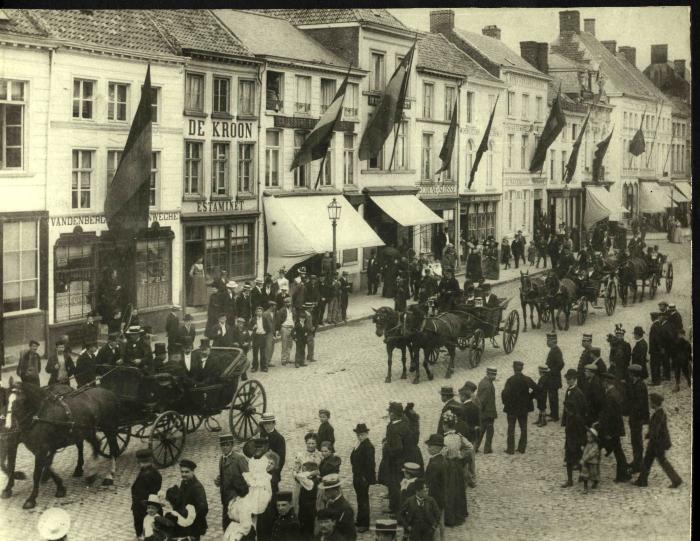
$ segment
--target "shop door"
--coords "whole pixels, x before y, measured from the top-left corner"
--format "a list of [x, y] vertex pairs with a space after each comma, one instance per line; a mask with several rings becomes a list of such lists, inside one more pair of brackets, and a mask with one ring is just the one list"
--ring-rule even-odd
[[[192, 281], [189, 274], [190, 270], [197, 259], [204, 256], [204, 228], [201, 226], [191, 226], [185, 228], [184, 261], [184, 278], [186, 295], [186, 299], [191, 299], [191, 295]], [[207, 283], [211, 282], [211, 276], [205, 264], [205, 276]]]

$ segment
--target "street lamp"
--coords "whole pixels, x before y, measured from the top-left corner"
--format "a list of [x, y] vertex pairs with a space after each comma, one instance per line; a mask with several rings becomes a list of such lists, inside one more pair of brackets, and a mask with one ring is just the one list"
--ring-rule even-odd
[[332, 242], [332, 273], [336, 273], [336, 234], [337, 222], [339, 221], [341, 212], [341, 206], [334, 197], [327, 207], [328, 211], [328, 215], [331, 222], [333, 231]]

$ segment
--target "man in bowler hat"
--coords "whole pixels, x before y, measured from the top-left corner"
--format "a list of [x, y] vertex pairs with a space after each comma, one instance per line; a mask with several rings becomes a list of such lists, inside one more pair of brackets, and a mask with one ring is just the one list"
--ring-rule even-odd
[[358, 511], [356, 524], [358, 532], [362, 533], [368, 530], [369, 526], [370, 512], [369, 489], [371, 485], [376, 484], [375, 449], [369, 438], [369, 429], [365, 423], [360, 423], [353, 429], [357, 438], [357, 442], [352, 451], [350, 457], [353, 480], [353, 486], [356, 494]]

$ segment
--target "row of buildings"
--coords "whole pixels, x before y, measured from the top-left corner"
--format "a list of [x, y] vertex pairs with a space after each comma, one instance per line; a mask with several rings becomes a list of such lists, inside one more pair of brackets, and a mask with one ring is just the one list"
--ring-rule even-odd
[[[682, 61], [668, 62], [666, 45], [654, 46], [653, 64], [643, 74], [636, 66], [634, 49], [596, 38], [594, 19], [581, 22], [578, 11], [561, 11], [559, 36], [553, 43], [523, 42], [518, 53], [504, 45], [499, 27], [487, 24], [480, 35], [455, 28], [452, 10], [431, 11], [429, 32], [415, 32], [383, 9], [312, 10], [65, 10], [0, 10], [0, 192], [0, 242], [2, 246], [2, 337], [7, 352], [33, 337], [50, 343], [59, 335], [71, 332], [99, 302], [100, 284], [106, 272], [122, 270], [103, 213], [105, 195], [116, 170], [149, 64], [153, 89], [153, 143], [150, 227], [138, 235], [136, 289], [141, 318], [159, 329], [170, 306], [187, 306], [190, 268], [201, 257], [209, 280], [223, 270], [241, 282], [302, 263], [315, 270], [319, 254], [331, 249], [331, 229], [326, 207], [334, 197], [341, 205], [337, 260], [359, 288], [368, 251], [379, 245], [410, 246], [418, 253], [430, 253], [437, 230], [445, 227], [459, 251], [463, 240], [510, 237], [520, 230], [529, 238], [546, 219], [552, 230], [562, 223], [580, 231], [585, 225], [586, 190], [598, 191], [595, 205], [606, 207], [611, 220], [628, 221], [640, 213], [665, 213], [667, 207], [689, 202], [690, 146], [689, 72]], [[401, 125], [375, 159], [360, 161], [357, 152], [361, 135], [395, 69], [416, 39], [417, 46]], [[290, 171], [294, 154], [330, 102], [347, 72], [349, 79], [342, 115], [325, 160]], [[567, 126], [550, 150], [543, 171], [531, 175], [528, 168], [553, 100], [560, 88]], [[450, 169], [436, 176], [440, 151], [456, 100], [459, 127]], [[572, 183], [562, 185], [563, 168], [589, 108], [591, 113]], [[614, 133], [599, 186], [590, 187], [593, 151], [614, 126]], [[488, 145], [471, 190], [466, 184], [491, 111], [498, 102]], [[626, 148], [640, 124], [644, 130], [648, 152], [632, 160]]]

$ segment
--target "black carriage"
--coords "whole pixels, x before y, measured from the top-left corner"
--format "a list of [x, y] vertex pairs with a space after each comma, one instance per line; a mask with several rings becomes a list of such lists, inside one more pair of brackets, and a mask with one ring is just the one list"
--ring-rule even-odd
[[654, 299], [657, 291], [661, 284], [664, 279], [666, 292], [670, 293], [672, 289], [674, 273], [673, 264], [669, 262], [667, 256], [659, 253], [651, 259], [651, 263], [648, 269], [648, 274], [644, 278], [644, 286], [649, 288], [650, 299]]
[[[167, 372], [148, 375], [138, 368], [128, 366], [102, 367], [102, 375], [98, 377], [97, 384], [113, 391], [119, 398], [122, 405], [118, 436], [119, 454], [123, 453], [132, 437], [147, 441], [155, 466], [166, 467], [174, 464], [182, 454], [187, 436], [204, 424], [209, 431], [218, 432], [221, 428], [216, 416], [227, 410], [230, 431], [240, 441], [248, 440], [257, 430], [262, 414], [266, 411], [267, 401], [265, 390], [260, 381], [249, 379], [241, 382], [241, 376], [248, 370], [249, 362], [241, 349], [235, 348], [212, 348], [208, 362], [223, 368], [215, 382], [200, 384], [187, 379], [178, 378]], [[101, 455], [108, 457], [107, 441], [103, 434], [99, 434]]]
[[[589, 308], [598, 309], [605, 309], [606, 314], [610, 316], [614, 314], [617, 305], [618, 293], [613, 273], [606, 273], [601, 276], [597, 276], [586, 271], [575, 282], [577, 286], [576, 295], [571, 308], [576, 313], [577, 323], [582, 326], [585, 322], [589, 313]], [[545, 311], [548, 320], [549, 314]]]

